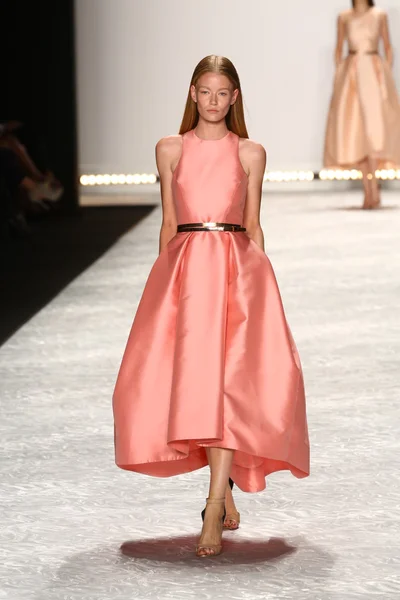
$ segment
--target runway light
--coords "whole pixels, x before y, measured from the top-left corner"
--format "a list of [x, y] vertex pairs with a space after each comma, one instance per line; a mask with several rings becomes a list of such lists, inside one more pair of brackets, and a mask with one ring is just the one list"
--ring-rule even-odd
[[311, 171], [266, 171], [263, 177], [264, 182], [281, 182], [288, 183], [286, 182], [311, 181], [314, 179], [314, 173]]
[[388, 180], [400, 179], [400, 169], [381, 169], [383, 170], [378, 170], [375, 172], [378, 179]]
[[133, 184], [137, 185], [142, 184], [153, 184], [157, 183], [157, 175], [153, 173], [149, 174], [144, 173], [140, 174], [117, 174], [84, 174], [80, 176], [80, 184], [84, 186], [120, 185]]
[[355, 170], [356, 169], [351, 170], [345, 169], [322, 169], [319, 173], [319, 179], [325, 181], [332, 181], [336, 180], [338, 181], [345, 180], [345, 181], [361, 179], [362, 175], [361, 171]]
[[[361, 171], [354, 169], [323, 169], [317, 174], [312, 171], [295, 170], [287, 171], [265, 171], [263, 178], [263, 182], [275, 182], [279, 183], [300, 182], [311, 182], [317, 177], [323, 181], [338, 181], [361, 180], [363, 176]], [[83, 186], [138, 185], [156, 184], [158, 180], [157, 174], [151, 173], [119, 174], [83, 174], [80, 178], [80, 184]], [[376, 178], [384, 180], [400, 180], [400, 169], [382, 169], [375, 172]], [[367, 176], [369, 180], [373, 178], [373, 174], [369, 173]]]

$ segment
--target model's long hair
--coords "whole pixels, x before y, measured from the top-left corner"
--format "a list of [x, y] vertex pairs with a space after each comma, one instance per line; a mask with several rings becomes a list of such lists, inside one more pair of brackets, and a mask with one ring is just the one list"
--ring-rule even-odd
[[192, 85], [196, 85], [199, 79], [203, 74], [211, 72], [218, 73], [227, 77], [235, 88], [239, 90], [237, 98], [234, 104], [230, 106], [228, 114], [226, 116], [226, 124], [228, 129], [242, 138], [249, 138], [245, 121], [243, 105], [243, 100], [240, 82], [238, 74], [232, 62], [226, 57], [214, 55], [209, 55], [201, 60], [196, 67], [193, 73], [190, 85], [184, 113], [180, 128], [179, 133], [183, 134], [196, 127], [199, 119], [199, 115], [196, 104], [191, 97], [190, 88]]
[[[375, 5], [375, 4], [374, 0], [367, 0], [369, 8], [370, 7], [376, 6]], [[352, 0], [352, 4], [353, 8], [355, 8], [355, 4], [356, 4], [355, 0]]]

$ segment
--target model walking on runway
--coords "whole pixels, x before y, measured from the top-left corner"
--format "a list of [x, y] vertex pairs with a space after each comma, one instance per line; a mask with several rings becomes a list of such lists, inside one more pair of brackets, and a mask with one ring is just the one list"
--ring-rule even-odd
[[[373, 0], [353, 0], [353, 8], [340, 14], [338, 20], [336, 53], [335, 51], [336, 72], [334, 87], [328, 118], [324, 154], [324, 167], [329, 168], [356, 168], [362, 170], [364, 190], [363, 209], [374, 209], [380, 206], [380, 193], [375, 170], [400, 167], [400, 105], [391, 69], [393, 62], [393, 56], [386, 13], [375, 6]], [[381, 39], [384, 45], [386, 60], [379, 55], [379, 43]], [[342, 58], [344, 41], [347, 41], [349, 53], [345, 59]]]
[[215, 556], [221, 552], [223, 527], [237, 528], [239, 520], [228, 483], [230, 477], [244, 492], [257, 492], [265, 489], [265, 476], [280, 470], [289, 470], [298, 478], [309, 474], [309, 452], [303, 379], [299, 357], [286, 320], [273, 270], [264, 250], [264, 239], [259, 220], [262, 185], [266, 159], [264, 147], [248, 139], [244, 117], [241, 87], [236, 69], [228, 58], [209, 55], [198, 64], [193, 74], [179, 135], [164, 138], [157, 143], [156, 155], [161, 184], [163, 216], [160, 237], [160, 253], [150, 273], [134, 321], [120, 368], [113, 398], [116, 462], [121, 468], [163, 478], [210, 466], [210, 483], [202, 530], [196, 553], [200, 557]]

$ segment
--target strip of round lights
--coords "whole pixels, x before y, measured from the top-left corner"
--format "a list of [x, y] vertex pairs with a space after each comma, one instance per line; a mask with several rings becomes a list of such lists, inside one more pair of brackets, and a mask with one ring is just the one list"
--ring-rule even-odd
[[[361, 171], [353, 169], [354, 170], [342, 170], [324, 169], [319, 172], [319, 180], [357, 180], [362, 179], [363, 176]], [[388, 169], [384, 170], [376, 170], [375, 175], [377, 179], [387, 180], [391, 180], [400, 179], [400, 169]], [[370, 179], [372, 179], [372, 173], [370, 173], [366, 176]]]
[[159, 180], [156, 174], [104, 174], [90, 174], [80, 176], [80, 184], [84, 186], [123, 185], [133, 185], [154, 184]]
[[375, 173], [377, 178], [380, 179], [385, 180], [389, 180], [400, 179], [400, 169], [389, 169], [387, 170], [377, 170]]
[[[276, 182], [280, 183], [291, 182], [310, 182], [314, 180], [331, 181], [343, 181], [358, 180], [362, 179], [362, 172], [356, 169], [349, 170], [331, 169], [323, 169], [319, 172], [305, 171], [265, 171], [263, 182]], [[143, 174], [85, 174], [80, 177], [80, 183], [84, 186], [136, 185], [155, 184], [160, 180], [157, 174]], [[376, 178], [383, 180], [400, 180], [400, 169], [392, 169], [382, 170], [375, 171]], [[372, 174], [369, 174], [369, 178], [372, 178]]]
[[350, 170], [342, 170], [324, 169], [319, 172], [319, 179], [324, 181], [343, 180], [355, 180], [362, 179], [362, 172], [358, 170], [354, 169]]
[[267, 171], [264, 175], [264, 182], [282, 182], [307, 181], [311, 181], [315, 178], [315, 174], [311, 171]]

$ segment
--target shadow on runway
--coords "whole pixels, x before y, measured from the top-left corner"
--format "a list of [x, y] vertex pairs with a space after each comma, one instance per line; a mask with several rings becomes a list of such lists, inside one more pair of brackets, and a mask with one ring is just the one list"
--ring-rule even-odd
[[[225, 533], [223, 539], [223, 553], [211, 560], [213, 562], [232, 564], [252, 564], [279, 560], [285, 556], [296, 552], [297, 547], [288, 543], [282, 538], [272, 538], [265, 540], [233, 539], [233, 534]], [[120, 548], [122, 555], [131, 559], [140, 559], [153, 560], [159, 562], [199, 562], [199, 558], [195, 556], [194, 550], [198, 540], [198, 536], [187, 536], [159, 538], [124, 542]], [[209, 560], [201, 561], [209, 564]]]
[[[173, 599], [178, 589], [200, 584], [206, 586], [221, 585], [236, 586], [235, 592], [248, 593], [249, 577], [254, 577], [256, 582], [266, 577], [265, 584], [275, 589], [285, 582], [293, 591], [292, 599], [296, 597], [295, 593], [306, 587], [312, 598], [329, 598], [330, 579], [336, 556], [322, 547], [309, 543], [305, 537], [258, 539], [240, 538], [241, 533], [225, 532], [223, 538], [223, 553], [215, 558], [202, 559], [195, 556], [195, 548], [199, 535], [130, 540], [121, 544], [109, 544], [99, 545], [81, 552], [69, 554], [57, 569], [51, 564], [41, 572], [42, 586], [41, 592], [34, 596], [35, 600], [58, 600], [62, 597], [67, 597], [71, 600], [83, 600], [87, 598], [138, 598], [143, 596], [137, 594], [145, 589], [148, 598], [161, 598], [167, 595], [157, 595], [161, 588]], [[221, 568], [228, 579], [221, 579]]]

